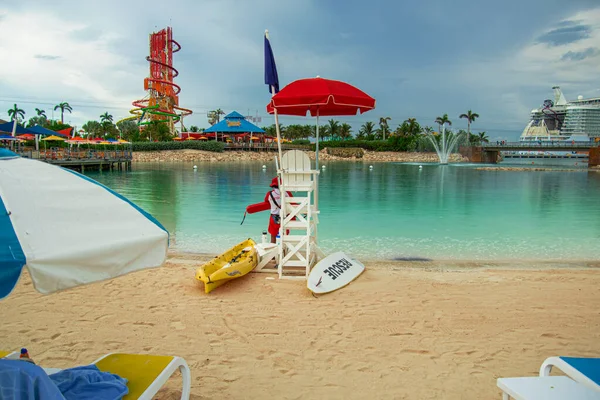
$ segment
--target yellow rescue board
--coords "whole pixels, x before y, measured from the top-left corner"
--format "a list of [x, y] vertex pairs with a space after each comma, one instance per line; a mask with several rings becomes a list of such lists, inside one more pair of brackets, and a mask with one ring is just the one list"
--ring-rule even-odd
[[251, 239], [247, 239], [205, 264], [196, 270], [196, 279], [204, 283], [205, 293], [207, 293], [229, 281], [245, 275], [254, 269], [258, 262], [258, 256], [255, 246], [255, 242]]

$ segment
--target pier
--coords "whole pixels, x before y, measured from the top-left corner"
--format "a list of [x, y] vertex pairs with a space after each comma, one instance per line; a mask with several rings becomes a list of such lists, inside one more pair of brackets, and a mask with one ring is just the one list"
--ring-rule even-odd
[[[468, 157], [470, 162], [479, 163], [497, 163], [500, 157], [507, 158], [526, 158], [549, 159], [587, 159], [589, 168], [600, 165], [600, 142], [591, 142], [587, 143], [577, 142], [506, 142], [502, 144], [485, 143], [478, 146], [461, 146], [459, 150], [460, 154]], [[564, 155], [550, 154], [558, 151], [570, 151], [573, 153]], [[522, 154], [521, 151], [538, 152], [542, 152], [538, 154]], [[510, 152], [501, 155], [501, 152]]]
[[63, 148], [36, 151], [34, 150], [22, 150], [17, 152], [21, 157], [34, 159], [46, 162], [55, 165], [83, 172], [87, 170], [95, 170], [99, 171], [106, 170], [131, 170], [132, 154], [132, 150], [108, 150], [104, 151], [94, 150], [71, 150]]

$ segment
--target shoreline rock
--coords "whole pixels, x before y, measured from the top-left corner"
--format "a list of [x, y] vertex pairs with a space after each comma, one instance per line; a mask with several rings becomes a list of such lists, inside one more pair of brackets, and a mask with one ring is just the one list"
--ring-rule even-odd
[[554, 168], [546, 167], [503, 167], [497, 166], [499, 167], [480, 167], [474, 168], [478, 170], [493, 171], [539, 171], [562, 172], [587, 172], [588, 170], [593, 171], [593, 168], [578, 168], [580, 169], [572, 168], [568, 168], [552, 167]]
[[[220, 153], [197, 150], [185, 149], [183, 150], [169, 150], [145, 152], [133, 152], [133, 162], [238, 162], [255, 161], [272, 162], [277, 152], [226, 151]], [[365, 151], [362, 158], [351, 157], [347, 158], [327, 154], [326, 148], [319, 151], [319, 161], [345, 161], [368, 162], [438, 162], [438, 158], [436, 153], [399, 152], [383, 152]], [[450, 162], [468, 162], [468, 159], [455, 152], [450, 157]], [[314, 152], [309, 152], [309, 157], [312, 159], [316, 158]]]

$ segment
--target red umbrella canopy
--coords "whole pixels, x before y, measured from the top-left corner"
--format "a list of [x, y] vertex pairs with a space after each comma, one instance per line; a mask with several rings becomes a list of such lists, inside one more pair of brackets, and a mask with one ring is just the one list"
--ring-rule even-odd
[[305, 116], [308, 111], [314, 116], [324, 116], [334, 116], [355, 115], [359, 112], [363, 113], [375, 108], [375, 99], [359, 89], [345, 82], [317, 77], [297, 80], [284, 87], [279, 93], [272, 97], [271, 101], [267, 106], [267, 112], [272, 114], [277, 107], [278, 114]]

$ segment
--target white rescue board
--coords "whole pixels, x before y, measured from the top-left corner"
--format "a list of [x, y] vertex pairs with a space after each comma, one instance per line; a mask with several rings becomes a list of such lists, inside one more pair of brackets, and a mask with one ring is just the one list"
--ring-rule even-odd
[[355, 279], [365, 270], [365, 266], [357, 260], [350, 257], [341, 251], [332, 254], [319, 261], [312, 269], [308, 277], [307, 286], [310, 291], [316, 294], [322, 294], [331, 292], [341, 288], [347, 285]]

